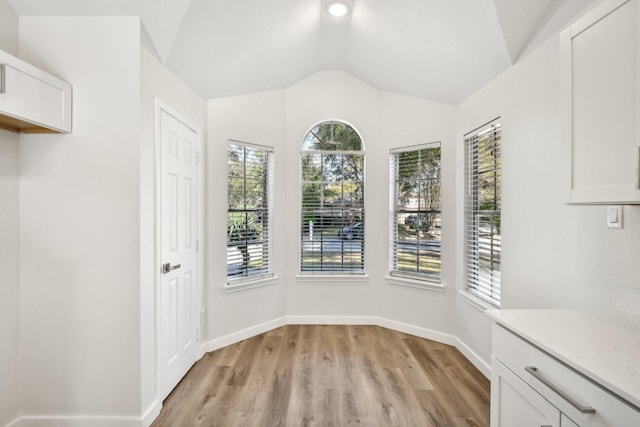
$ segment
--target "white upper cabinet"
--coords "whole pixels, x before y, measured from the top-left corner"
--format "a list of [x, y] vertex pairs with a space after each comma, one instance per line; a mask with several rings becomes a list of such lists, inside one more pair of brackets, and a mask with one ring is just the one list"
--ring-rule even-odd
[[621, 204], [640, 204], [640, 12], [637, 0], [606, 0], [561, 34], [561, 47], [564, 88], [563, 99], [567, 102], [566, 137], [571, 147], [571, 170], [570, 203]]
[[72, 99], [71, 86], [67, 83], [5, 52], [0, 49], [0, 128], [18, 132], [33, 133], [66, 133], [71, 132]]

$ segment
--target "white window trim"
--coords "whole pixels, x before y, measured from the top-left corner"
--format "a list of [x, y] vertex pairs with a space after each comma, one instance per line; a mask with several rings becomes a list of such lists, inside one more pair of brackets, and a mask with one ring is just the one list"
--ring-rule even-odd
[[269, 277], [262, 277], [253, 279], [249, 278], [240, 279], [229, 281], [224, 286], [225, 293], [233, 293], [251, 289], [273, 285], [279, 281], [279, 277], [272, 273]]
[[[385, 279], [388, 284], [418, 288], [439, 292], [443, 292], [445, 287], [442, 283], [442, 268], [440, 274], [437, 278], [432, 276], [414, 274], [404, 274], [403, 272], [391, 269], [393, 253], [392, 248], [392, 236], [394, 232], [394, 208], [395, 200], [390, 200], [395, 196], [394, 191], [390, 189], [389, 224], [389, 271]], [[390, 155], [405, 152], [433, 148], [442, 147], [442, 141], [436, 141], [432, 142], [417, 144], [409, 146], [394, 148], [389, 151]], [[395, 176], [389, 176], [390, 184], [395, 184]], [[441, 257], [442, 255], [442, 247], [441, 249]], [[443, 177], [440, 177], [441, 182]]]
[[[229, 277], [227, 272], [225, 290], [227, 292], [232, 292], [264, 286], [270, 285], [276, 282], [277, 277], [273, 270], [273, 259], [274, 255], [273, 246], [273, 234], [274, 230], [273, 223], [273, 203], [275, 188], [275, 160], [273, 156], [275, 156], [275, 147], [252, 143], [244, 141], [229, 138], [227, 144], [227, 149], [230, 144], [240, 145], [258, 150], [268, 151], [272, 157], [270, 161], [270, 170], [267, 171], [269, 178], [270, 187], [267, 191], [271, 191], [268, 209], [269, 213], [269, 227], [268, 252], [269, 262], [268, 271], [259, 274], [248, 276], [241, 276], [237, 278]], [[226, 174], [228, 180], [228, 170]], [[228, 206], [227, 208], [227, 216], [228, 214]]]
[[424, 279], [419, 280], [411, 278], [405, 276], [405, 277], [398, 275], [390, 274], [384, 277], [387, 284], [415, 288], [429, 291], [440, 292], [445, 292], [445, 285], [443, 285], [441, 281], [439, 281]]
[[[365, 245], [363, 253], [363, 270], [350, 272], [348, 271], [301, 271], [302, 259], [302, 242], [299, 238], [298, 243], [297, 275], [296, 276], [298, 283], [347, 282], [364, 282], [370, 280], [367, 271], [367, 250]], [[367, 166], [367, 160], [365, 144], [361, 134], [350, 122], [340, 119], [331, 118], [317, 122], [305, 132], [305, 138], [310, 131], [319, 125], [328, 122], [342, 123], [352, 128], [361, 140], [361, 150], [316, 150], [304, 149], [304, 140], [300, 143], [300, 147], [298, 161], [302, 161], [302, 156], [306, 154], [323, 154], [362, 155], [363, 159], [363, 177], [365, 200], [363, 207], [363, 215], [366, 210], [366, 195], [368, 191], [366, 186]], [[303, 225], [301, 219], [302, 192], [303, 178], [302, 168], [300, 163], [298, 167], [298, 221], [297, 228], [299, 232]], [[364, 231], [366, 242], [366, 224]]]
[[296, 275], [296, 278], [299, 283], [346, 283], [359, 283], [368, 282], [370, 278], [366, 273], [342, 274], [327, 274], [327, 272], [322, 272], [319, 274], [308, 274], [305, 272]]
[[459, 289], [458, 294], [462, 300], [476, 309], [483, 312], [490, 309], [495, 309], [496, 307], [483, 299], [479, 297], [474, 293], [467, 289]]
[[[459, 295], [463, 297], [463, 300], [478, 309], [482, 311], [489, 309], [501, 308], [501, 301], [495, 301], [469, 286], [467, 278], [467, 257], [464, 249], [462, 249], [461, 258], [461, 266], [462, 288], [458, 290]], [[466, 155], [466, 150], [467, 140], [472, 136], [479, 136], [491, 130], [496, 125], [501, 126], [501, 117], [497, 117], [489, 122], [465, 134], [463, 138], [463, 147], [462, 154], [464, 167], [462, 168], [463, 182], [467, 180], [466, 170], [468, 159]], [[467, 217], [466, 195], [467, 187], [464, 183], [462, 203], [463, 207], [462, 212], [462, 241], [461, 248], [465, 248], [467, 243], [466, 227]]]

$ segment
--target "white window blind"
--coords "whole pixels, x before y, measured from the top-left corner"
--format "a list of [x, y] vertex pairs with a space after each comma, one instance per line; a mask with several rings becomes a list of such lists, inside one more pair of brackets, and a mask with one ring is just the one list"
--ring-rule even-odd
[[274, 148], [233, 141], [228, 144], [227, 237], [227, 274], [229, 285], [236, 284], [248, 278], [255, 279], [273, 276], [271, 265], [271, 213], [273, 180]]
[[304, 138], [301, 154], [301, 241], [300, 270], [302, 274], [364, 273], [364, 153], [361, 138], [351, 126], [343, 122], [332, 121], [321, 123], [313, 127]]
[[501, 126], [496, 120], [471, 133], [465, 135], [465, 255], [466, 287], [468, 291], [495, 306], [500, 307], [501, 222]]
[[434, 281], [439, 282], [441, 273], [441, 147], [440, 142], [390, 150], [390, 274], [396, 276], [406, 276], [413, 279]]

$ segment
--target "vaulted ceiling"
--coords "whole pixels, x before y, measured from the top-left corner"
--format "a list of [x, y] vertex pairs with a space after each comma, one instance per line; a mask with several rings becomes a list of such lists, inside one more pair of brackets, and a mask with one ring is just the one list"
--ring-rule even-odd
[[161, 61], [204, 99], [236, 95], [288, 87], [320, 70], [345, 70], [379, 89], [454, 104], [458, 103], [499, 74], [597, 0], [342, 0], [351, 6], [350, 14], [337, 19], [326, 13], [327, 0], [8, 0], [18, 15], [73, 16], [133, 15], [141, 17], [144, 27], [143, 41]]

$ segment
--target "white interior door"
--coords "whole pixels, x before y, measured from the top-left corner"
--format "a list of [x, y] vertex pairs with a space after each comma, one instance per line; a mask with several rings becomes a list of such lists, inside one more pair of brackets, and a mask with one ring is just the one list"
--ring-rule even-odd
[[198, 245], [197, 240], [199, 227], [198, 190], [199, 186], [198, 173], [198, 133], [171, 114], [161, 108], [159, 114], [159, 185], [159, 262], [160, 276], [158, 294], [158, 393], [160, 399], [164, 399], [197, 360], [199, 333], [198, 313], [199, 309], [199, 280]]

